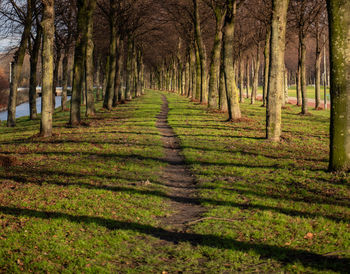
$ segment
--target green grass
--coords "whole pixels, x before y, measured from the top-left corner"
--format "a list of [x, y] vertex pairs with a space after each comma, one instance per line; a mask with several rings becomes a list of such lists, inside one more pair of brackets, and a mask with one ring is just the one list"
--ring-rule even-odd
[[350, 195], [349, 191], [350, 179], [348, 174], [330, 174], [326, 172], [328, 157], [328, 111], [311, 111], [312, 116], [303, 117], [298, 115], [299, 109], [292, 106], [284, 111], [283, 142], [277, 146], [264, 141], [264, 109], [257, 105], [242, 104], [242, 109], [247, 121], [235, 124], [223, 122], [226, 115], [207, 112], [206, 108], [174, 94], [166, 94], [170, 104], [169, 122], [179, 136], [186, 161], [197, 179], [201, 202], [207, 209], [205, 216], [227, 219], [232, 221], [206, 219], [193, 225], [185, 234], [166, 230], [159, 225], [159, 217], [168, 216], [177, 209], [169, 208], [170, 197], [160, 179], [161, 167], [165, 166], [160, 136], [155, 124], [161, 105], [161, 93], [149, 91], [147, 95], [121, 106], [110, 112], [99, 111], [96, 117], [86, 120], [91, 126], [76, 128], [67, 127], [68, 113], [55, 113], [54, 136], [48, 139], [37, 138], [39, 122], [21, 118], [16, 129], [0, 126], [0, 160], [10, 156], [14, 163], [0, 168], [0, 272], [63, 272], [67, 273], [126, 272], [202, 272], [215, 273], [243, 271], [250, 272], [347, 272], [350, 260], [349, 245]]
[[[307, 98], [311, 99], [315, 99], [315, 87], [313, 86], [308, 86], [307, 89]], [[293, 97], [296, 98], [297, 96], [296, 91], [296, 87], [297, 86], [293, 85], [289, 87], [288, 94], [289, 97]], [[321, 90], [321, 100], [324, 100], [324, 90], [322, 85]], [[330, 92], [328, 87], [327, 89], [327, 95], [328, 95], [327, 99], [329, 102], [330, 98]], [[257, 93], [262, 94], [262, 87], [260, 86]]]

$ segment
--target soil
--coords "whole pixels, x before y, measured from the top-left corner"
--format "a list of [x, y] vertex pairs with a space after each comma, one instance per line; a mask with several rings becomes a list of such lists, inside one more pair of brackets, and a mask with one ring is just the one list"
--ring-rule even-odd
[[180, 141], [167, 121], [169, 109], [169, 105], [166, 96], [162, 95], [163, 104], [160, 113], [157, 117], [157, 126], [162, 136], [162, 140], [165, 153], [163, 160], [169, 164], [162, 170], [162, 180], [168, 188], [168, 194], [171, 199], [171, 208], [176, 210], [176, 213], [161, 220], [161, 225], [166, 227], [173, 231], [180, 232], [186, 232], [191, 222], [198, 220], [205, 211], [205, 209], [200, 204], [196, 187], [196, 181], [186, 165], [184, 157], [181, 154], [182, 150], [180, 145]]

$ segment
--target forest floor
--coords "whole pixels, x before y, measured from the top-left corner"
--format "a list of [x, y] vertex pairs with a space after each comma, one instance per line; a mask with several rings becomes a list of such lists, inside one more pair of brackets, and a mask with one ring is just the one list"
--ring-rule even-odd
[[102, 111], [100, 102], [96, 117], [86, 120], [86, 125], [79, 128], [67, 128], [69, 113], [55, 113], [54, 137], [46, 139], [38, 137], [39, 121], [30, 121], [26, 118], [19, 118], [16, 129], [0, 126], [0, 272], [83, 272], [87, 273], [106, 272], [160, 272], [164, 273], [185, 272], [326, 272], [348, 273], [350, 264], [350, 176], [346, 173], [331, 174], [327, 172], [329, 137], [329, 111], [311, 111], [311, 116], [301, 116], [299, 107], [288, 105], [283, 114], [283, 136], [281, 144], [273, 144], [264, 140], [264, 124], [265, 110], [259, 105], [242, 104], [243, 119], [237, 123], [226, 122], [226, 114], [208, 112], [206, 107], [174, 94], [150, 91], [144, 96], [119, 106], [111, 112]]

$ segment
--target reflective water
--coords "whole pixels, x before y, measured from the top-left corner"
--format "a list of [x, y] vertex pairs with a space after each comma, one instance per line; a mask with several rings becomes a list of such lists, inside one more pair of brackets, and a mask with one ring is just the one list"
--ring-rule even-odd
[[[28, 102], [17, 106], [16, 111], [16, 118], [19, 118], [25, 116], [29, 116], [29, 104]], [[5, 121], [3, 120], [7, 120], [7, 109], [6, 111], [0, 112], [0, 120]], [[37, 109], [38, 113], [41, 113], [41, 97], [39, 97], [36, 102], [37, 106]], [[56, 104], [55, 106], [56, 108], [61, 106], [61, 96], [56, 96], [55, 101], [56, 99]], [[68, 96], [68, 101], [70, 98], [70, 96]]]

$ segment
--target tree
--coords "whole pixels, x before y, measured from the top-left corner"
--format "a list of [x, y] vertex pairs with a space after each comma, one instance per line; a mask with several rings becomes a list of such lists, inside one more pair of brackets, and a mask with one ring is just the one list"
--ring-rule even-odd
[[237, 0], [226, 0], [226, 12], [224, 30], [224, 38], [223, 42], [224, 48], [223, 54], [224, 62], [224, 66], [225, 84], [227, 97], [229, 120], [236, 120], [241, 118], [241, 114], [239, 102], [239, 96], [235, 81], [234, 62], [234, 32], [235, 20], [237, 5]]
[[327, 5], [329, 21], [330, 47], [331, 77], [331, 105], [330, 146], [330, 155], [329, 170], [333, 171], [350, 170], [350, 121], [349, 117], [350, 107], [350, 23], [350, 2], [346, 0], [328, 0]]
[[24, 7], [20, 8], [15, 2], [11, 1], [10, 2], [18, 17], [20, 18], [24, 28], [22, 33], [21, 40], [19, 46], [14, 55], [14, 59], [11, 65], [12, 67], [12, 78], [10, 82], [10, 95], [8, 105], [8, 110], [7, 127], [14, 127], [16, 124], [16, 115], [17, 93], [18, 87], [20, 75], [21, 75], [22, 67], [28, 43], [30, 37], [30, 33], [32, 25], [32, 8], [35, 4], [35, 0], [27, 0], [26, 5], [26, 12]]
[[96, 0], [77, 0], [78, 13], [77, 16], [77, 35], [78, 37], [76, 42], [74, 60], [73, 76], [72, 95], [71, 104], [70, 121], [70, 125], [74, 126], [78, 126], [81, 122], [80, 108], [81, 102], [81, 93], [83, 89], [83, 85], [85, 78], [85, 70], [86, 52], [88, 41], [89, 36], [88, 31], [89, 24], [92, 19], [93, 12], [96, 4]]
[[222, 42], [223, 35], [222, 31], [224, 23], [225, 15], [226, 10], [223, 4], [212, 1], [206, 1], [212, 10], [215, 16], [215, 34], [214, 43], [211, 55], [210, 71], [209, 78], [208, 104], [209, 109], [217, 109], [218, 105], [218, 79], [220, 68]]
[[284, 75], [284, 67], [285, 39], [286, 29], [287, 13], [289, 0], [273, 0], [272, 8], [273, 12], [271, 28], [270, 58], [269, 80], [267, 101], [266, 126], [266, 138], [273, 142], [279, 142], [281, 134], [281, 111], [283, 87]]
[[55, 29], [54, 26], [54, 0], [42, 0], [43, 8], [43, 13], [41, 27], [42, 25], [43, 39], [42, 62], [42, 115], [41, 122], [40, 135], [44, 137], [50, 137], [52, 134], [52, 119], [53, 111], [52, 102], [53, 72], [54, 68], [53, 53]]

